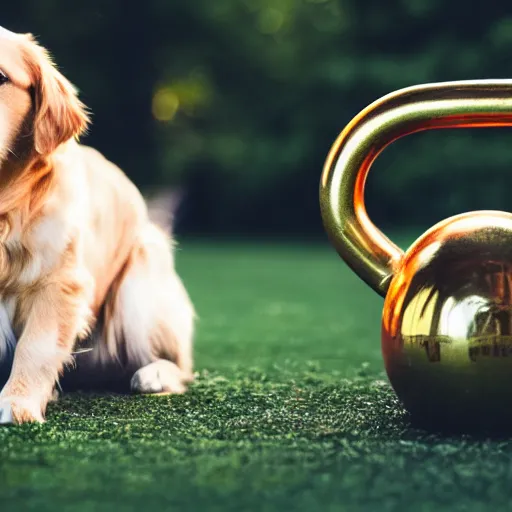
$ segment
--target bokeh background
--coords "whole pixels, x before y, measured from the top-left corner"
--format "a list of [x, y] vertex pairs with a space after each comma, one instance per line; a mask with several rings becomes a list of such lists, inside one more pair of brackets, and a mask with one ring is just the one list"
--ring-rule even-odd
[[[512, 78], [512, 9], [509, 3], [449, 0], [3, 0], [0, 24], [17, 32], [33, 32], [52, 52], [60, 68], [77, 86], [94, 115], [92, 128], [86, 140], [115, 162], [146, 192], [172, 187], [185, 193], [176, 219], [178, 240], [186, 248], [177, 255], [178, 270], [199, 313], [195, 350], [196, 382], [184, 396], [148, 397], [72, 394], [50, 406], [46, 425], [0, 430], [0, 512], [73, 510], [79, 512], [122, 510], [241, 511], [379, 510], [463, 511], [512, 510], [511, 477], [512, 441], [432, 436], [414, 430], [385, 377], [380, 342], [382, 299], [353, 274], [329, 246], [321, 222], [318, 196], [319, 180], [326, 155], [339, 132], [364, 106], [395, 89], [426, 82], [486, 78]], [[439, 219], [464, 211], [483, 208], [512, 210], [512, 134], [509, 128], [418, 133], [396, 142], [377, 160], [367, 184], [367, 207], [374, 221], [402, 247]]]
[[[468, 3], [462, 0], [220, 0], [72, 0], [28, 0], [2, 5], [2, 24], [13, 31], [34, 33], [53, 53], [62, 71], [75, 83], [94, 115], [92, 130], [84, 142], [98, 148], [118, 164], [144, 190], [173, 186], [185, 192], [175, 228], [183, 236], [298, 237], [308, 239], [323, 236], [318, 203], [318, 183], [325, 156], [340, 130], [368, 103], [395, 89], [424, 82], [511, 76], [512, 14], [506, 14], [505, 2]], [[411, 226], [420, 230], [451, 214], [475, 208], [511, 209], [512, 153], [510, 129], [421, 133], [396, 142], [378, 160], [368, 182], [368, 208], [375, 221], [384, 228]]]

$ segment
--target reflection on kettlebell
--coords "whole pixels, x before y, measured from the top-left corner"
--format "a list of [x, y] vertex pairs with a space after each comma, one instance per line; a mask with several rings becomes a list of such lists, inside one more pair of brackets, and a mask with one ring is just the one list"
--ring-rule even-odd
[[402, 136], [427, 129], [512, 126], [512, 80], [483, 80], [421, 85], [401, 90], [384, 97], [368, 107], [352, 120], [335, 142], [327, 158], [321, 180], [320, 193], [321, 212], [327, 234], [339, 254], [354, 272], [378, 293], [385, 297], [382, 319], [382, 348], [386, 370], [395, 392], [413, 418], [428, 426], [469, 430], [504, 428], [512, 433], [512, 215], [504, 212], [484, 211], [465, 213], [442, 221], [423, 234], [405, 253], [379, 231], [367, 216], [364, 200], [364, 186], [371, 164], [384, 148]]

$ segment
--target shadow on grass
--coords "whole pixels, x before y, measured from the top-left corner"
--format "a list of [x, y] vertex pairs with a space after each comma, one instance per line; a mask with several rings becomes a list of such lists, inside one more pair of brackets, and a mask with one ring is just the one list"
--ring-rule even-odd
[[502, 439], [507, 437], [497, 432], [477, 432], [461, 434], [457, 427], [445, 429], [415, 421], [403, 408], [385, 379], [369, 376], [341, 380], [337, 383], [325, 382], [321, 375], [308, 373], [296, 378], [279, 382], [269, 380], [264, 372], [251, 371], [240, 373], [228, 379], [220, 375], [204, 373], [184, 396], [137, 396], [117, 394], [104, 395], [79, 393], [66, 394], [58, 403], [50, 405], [47, 426], [77, 432], [92, 439], [98, 438], [116, 440], [129, 438], [166, 439], [170, 434], [175, 439], [222, 441], [235, 443], [263, 441], [282, 442], [299, 441], [322, 442], [355, 441], [359, 440], [392, 442], [407, 441], [436, 442], [440, 440], [481, 440], [489, 438]]

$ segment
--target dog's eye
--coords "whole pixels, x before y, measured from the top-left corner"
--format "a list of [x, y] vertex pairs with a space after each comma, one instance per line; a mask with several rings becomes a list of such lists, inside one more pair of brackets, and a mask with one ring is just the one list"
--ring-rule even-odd
[[1, 86], [8, 82], [9, 80], [7, 76], [0, 70], [0, 86]]

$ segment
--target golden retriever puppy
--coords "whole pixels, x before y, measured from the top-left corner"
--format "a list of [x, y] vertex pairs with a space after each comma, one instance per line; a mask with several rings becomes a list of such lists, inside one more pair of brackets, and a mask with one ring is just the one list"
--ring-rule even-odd
[[[0, 393], [0, 423], [44, 422], [46, 407], [64, 370], [76, 363], [82, 386], [125, 379], [136, 393], [182, 393], [193, 377], [192, 344], [195, 314], [193, 306], [179, 277], [175, 272], [171, 233], [151, 222], [148, 207], [140, 193], [122, 171], [96, 151], [76, 142], [88, 125], [88, 115], [73, 86], [54, 66], [47, 52], [28, 34], [16, 34], [0, 28], [0, 361], [9, 365], [8, 379]], [[81, 340], [86, 340], [88, 349], [79, 354]]]

